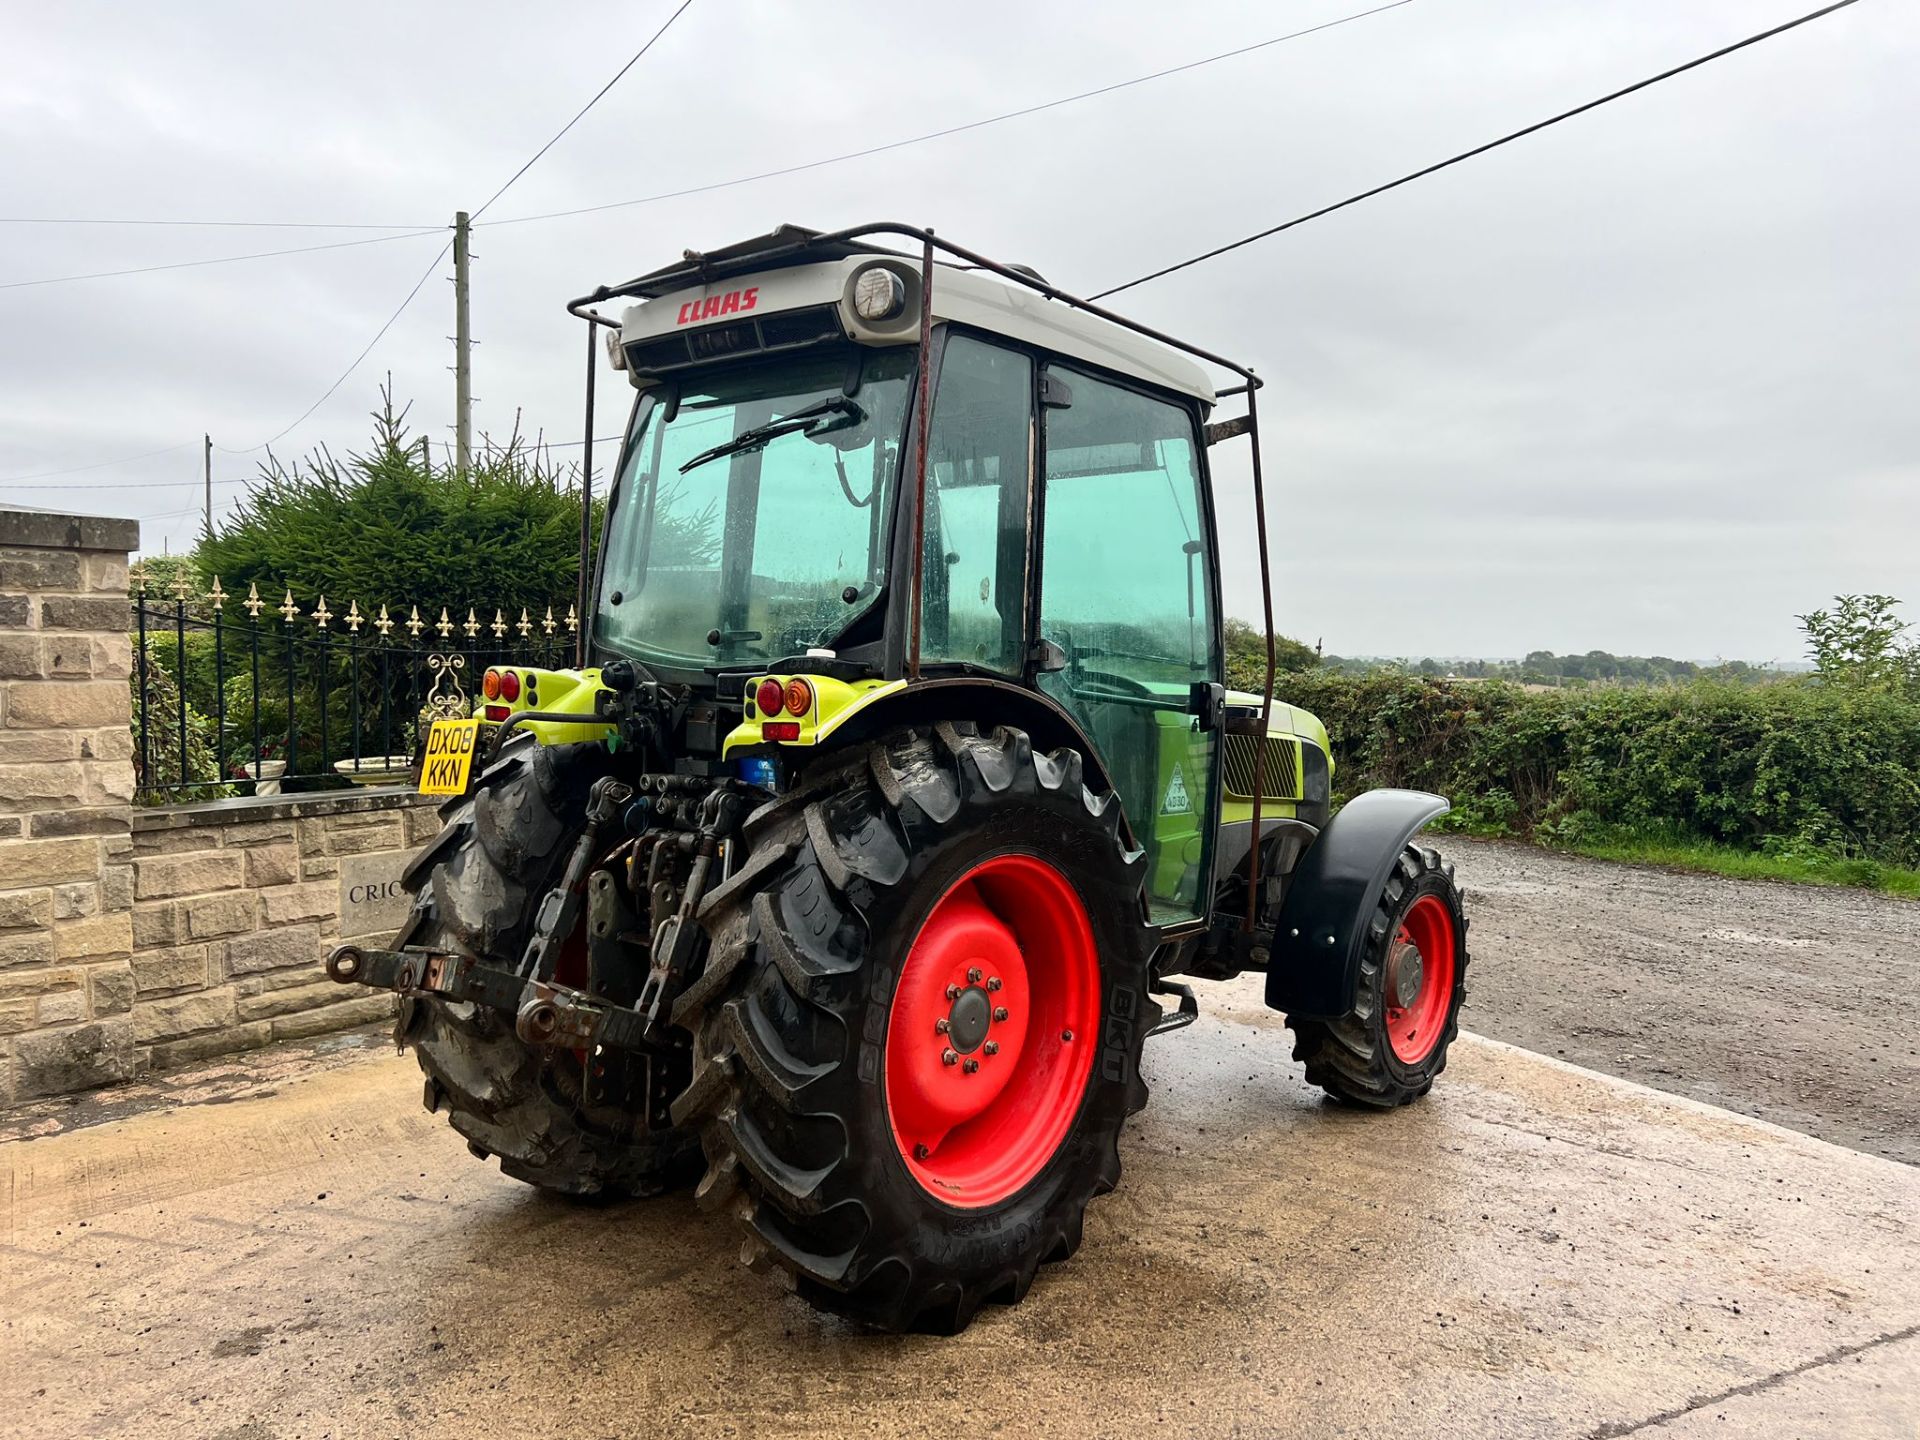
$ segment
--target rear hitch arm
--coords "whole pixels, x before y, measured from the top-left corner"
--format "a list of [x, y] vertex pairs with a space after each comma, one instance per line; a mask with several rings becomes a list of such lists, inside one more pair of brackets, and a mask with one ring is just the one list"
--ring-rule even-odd
[[465, 956], [422, 949], [380, 950], [347, 944], [335, 948], [324, 961], [327, 975], [338, 983], [360, 984], [412, 997], [437, 996], [481, 1005], [513, 1017], [517, 1035], [528, 1044], [569, 1048], [604, 1046], [626, 1049], [648, 1048], [643, 1041], [647, 1018], [641, 1012], [610, 1004], [563, 985], [524, 977]]
[[551, 975], [560, 944], [576, 929], [582, 909], [588, 875], [598, 857], [601, 831], [616, 819], [634, 795], [634, 787], [612, 777], [604, 777], [594, 783], [589, 796], [584, 826], [559, 883], [546, 896], [538, 910], [533, 934], [518, 973], [535, 981]]

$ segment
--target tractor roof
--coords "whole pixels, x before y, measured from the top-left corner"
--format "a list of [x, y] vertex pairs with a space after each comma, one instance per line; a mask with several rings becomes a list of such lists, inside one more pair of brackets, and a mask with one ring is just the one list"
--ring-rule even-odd
[[[1209, 405], [1217, 398], [1214, 384], [1203, 368], [1176, 349], [1082, 309], [976, 268], [940, 262], [932, 298], [933, 317], [999, 334], [1189, 395]], [[766, 235], [704, 252], [686, 251], [681, 260], [600, 292], [596, 298], [631, 296], [648, 302], [627, 312], [626, 334], [666, 328], [653, 317], [670, 312], [691, 297], [710, 295], [738, 279], [784, 271], [798, 271], [777, 287], [782, 305], [816, 303], [829, 293], [837, 297], [846, 279], [863, 259], [883, 257], [918, 265], [918, 255], [787, 224]]]

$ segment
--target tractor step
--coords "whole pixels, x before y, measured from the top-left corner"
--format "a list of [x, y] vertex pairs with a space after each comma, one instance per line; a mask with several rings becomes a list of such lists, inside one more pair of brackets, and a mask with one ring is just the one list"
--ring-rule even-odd
[[1194, 1023], [1198, 1017], [1197, 999], [1191, 986], [1168, 980], [1156, 980], [1150, 986], [1151, 993], [1178, 997], [1178, 1007], [1162, 1016], [1148, 1032], [1148, 1038], [1185, 1027]]

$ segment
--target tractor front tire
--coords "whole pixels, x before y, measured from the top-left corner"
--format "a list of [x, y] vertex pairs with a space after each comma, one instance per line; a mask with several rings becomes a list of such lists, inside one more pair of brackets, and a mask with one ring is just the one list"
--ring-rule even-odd
[[1448, 1050], [1458, 1033], [1458, 1016], [1465, 997], [1467, 923], [1453, 870], [1432, 848], [1409, 846], [1402, 853], [1369, 922], [1354, 1010], [1337, 1022], [1287, 1018], [1296, 1038], [1294, 1059], [1305, 1062], [1307, 1079], [1344, 1103], [1375, 1109], [1393, 1109], [1426, 1095], [1445, 1066]]
[[[686, 1131], [649, 1129], [646, 1116], [623, 1108], [585, 1103], [580, 1061], [573, 1051], [530, 1046], [517, 1036], [510, 1017], [468, 1002], [431, 997], [405, 1000], [396, 1034], [415, 1051], [425, 1077], [423, 1104], [431, 1111], [443, 1111], [476, 1158], [498, 1157], [502, 1173], [545, 1190], [572, 1195], [657, 1193], [697, 1173], [697, 1139]], [[529, 737], [510, 745], [465, 795], [443, 807], [444, 830], [410, 865], [402, 881], [415, 903], [398, 942], [476, 957], [501, 968], [515, 969], [523, 958], [539, 902], [559, 878], [583, 825], [590, 786], [610, 769], [608, 752], [598, 743], [541, 747]]]
[[731, 1208], [745, 1224], [747, 1263], [790, 1273], [795, 1291], [815, 1306], [882, 1329], [958, 1332], [987, 1300], [1018, 1302], [1043, 1262], [1067, 1258], [1080, 1244], [1085, 1205], [1119, 1181], [1118, 1139], [1126, 1117], [1146, 1103], [1138, 1058], [1158, 1010], [1149, 997], [1150, 941], [1143, 908], [1144, 858], [1122, 842], [1118, 798], [1086, 788], [1077, 752], [1036, 753], [1021, 731], [942, 724], [930, 731], [897, 731], [819, 770], [749, 820], [745, 864], [701, 906], [710, 947], [704, 970], [678, 1000], [673, 1018], [696, 1035], [694, 1080], [673, 1109], [677, 1123], [700, 1126], [708, 1165], [698, 1196], [706, 1206]]

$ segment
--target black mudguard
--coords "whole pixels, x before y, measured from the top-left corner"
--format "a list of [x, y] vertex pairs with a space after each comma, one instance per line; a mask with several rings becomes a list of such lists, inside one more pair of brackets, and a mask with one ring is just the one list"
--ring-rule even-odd
[[1446, 799], [1422, 791], [1383, 789], [1361, 793], [1340, 810], [1297, 863], [1276, 927], [1267, 971], [1266, 1004], [1293, 1017], [1334, 1020], [1352, 1010], [1368, 924], [1399, 855], [1416, 832], [1451, 807]]

